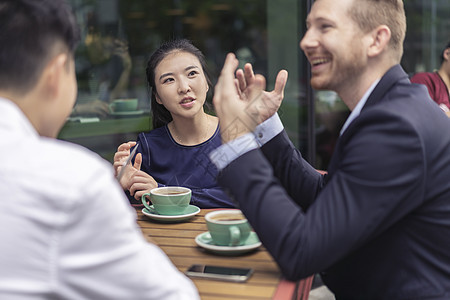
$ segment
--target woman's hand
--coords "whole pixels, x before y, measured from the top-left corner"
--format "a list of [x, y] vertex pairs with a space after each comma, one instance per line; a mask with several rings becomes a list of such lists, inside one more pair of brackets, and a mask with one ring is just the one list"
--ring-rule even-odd
[[115, 170], [116, 176], [120, 173], [122, 167], [126, 168], [120, 180], [120, 183], [123, 189], [129, 191], [131, 196], [134, 196], [135, 199], [140, 200], [142, 195], [146, 193], [150, 192], [150, 190], [158, 186], [157, 182], [153, 178], [153, 177], [141, 170], [142, 158], [142, 153], [136, 153], [135, 161], [133, 165], [123, 166], [130, 154], [130, 149], [137, 144], [135, 141], [129, 141], [129, 142], [121, 144], [118, 148], [114, 156], [114, 161], [113, 165]]
[[[122, 188], [129, 191], [131, 196], [134, 196], [135, 200], [140, 200], [142, 195], [145, 193], [150, 192], [150, 190], [158, 186], [157, 182], [153, 178], [153, 177], [143, 171], [140, 170], [142, 162], [142, 154], [138, 153], [135, 158], [135, 161], [133, 165], [124, 166], [126, 168], [120, 181]], [[118, 168], [118, 172], [120, 172], [121, 166]]]
[[137, 144], [136, 143], [135, 141], [129, 141], [129, 142], [121, 144], [118, 148], [116, 153], [114, 155], [114, 160], [113, 165], [115, 172], [116, 177], [119, 173], [121, 168], [126, 161], [130, 154], [130, 149]]
[[133, 175], [129, 182], [130, 184], [129, 191], [131, 196], [133, 196], [137, 200], [141, 200], [142, 195], [146, 193], [149, 193], [151, 189], [158, 187], [158, 185], [154, 178], [148, 174], [142, 171], [136, 171]]

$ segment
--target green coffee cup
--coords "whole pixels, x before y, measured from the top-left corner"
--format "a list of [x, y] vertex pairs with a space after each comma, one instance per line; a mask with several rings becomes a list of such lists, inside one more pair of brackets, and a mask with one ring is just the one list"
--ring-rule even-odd
[[137, 97], [132, 99], [114, 99], [110, 105], [110, 110], [113, 112], [125, 112], [136, 111], [138, 106], [138, 101]]
[[[161, 187], [152, 189], [150, 193], [146, 193], [142, 195], [141, 200], [145, 207], [150, 211], [155, 211], [161, 215], [182, 215], [186, 210], [190, 202], [191, 196], [191, 190], [185, 187], [169, 186], [167, 187]], [[150, 200], [152, 205], [148, 204], [148, 200]]]
[[234, 209], [228, 209], [226, 210], [219, 210], [208, 213], [205, 216], [205, 220], [210, 234], [214, 244], [221, 246], [235, 246], [244, 245], [252, 230], [252, 229], [247, 220], [240, 210]]

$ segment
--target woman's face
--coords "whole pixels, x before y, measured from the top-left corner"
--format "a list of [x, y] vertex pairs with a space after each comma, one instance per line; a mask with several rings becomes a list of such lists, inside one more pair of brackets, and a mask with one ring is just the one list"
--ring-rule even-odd
[[160, 104], [164, 105], [173, 117], [180, 116], [180, 117], [191, 118], [203, 111], [203, 107], [209, 87], [199, 59], [194, 55], [190, 53], [181, 51], [176, 51], [168, 54], [157, 66], [155, 70], [156, 101]]

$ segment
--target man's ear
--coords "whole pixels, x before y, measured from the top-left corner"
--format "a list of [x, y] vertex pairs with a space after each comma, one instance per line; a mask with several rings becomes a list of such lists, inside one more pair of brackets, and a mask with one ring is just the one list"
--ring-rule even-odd
[[56, 56], [50, 60], [44, 69], [42, 75], [41, 82], [43, 85], [44, 91], [47, 95], [51, 99], [58, 97], [61, 87], [63, 83], [64, 76], [66, 76], [69, 71], [68, 59], [68, 55], [65, 53], [61, 53]]
[[373, 57], [377, 56], [381, 53], [387, 49], [389, 42], [391, 38], [391, 32], [389, 28], [385, 25], [381, 25], [376, 28], [370, 33], [371, 39], [368, 50], [368, 55], [369, 57]]

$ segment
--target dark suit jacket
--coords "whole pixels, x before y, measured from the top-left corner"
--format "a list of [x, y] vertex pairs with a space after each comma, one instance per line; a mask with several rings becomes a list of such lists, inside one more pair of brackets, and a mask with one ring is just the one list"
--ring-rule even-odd
[[374, 89], [360, 114], [349, 126], [338, 141], [326, 176], [320, 175], [304, 160], [283, 131], [260, 149], [248, 152], [231, 163], [219, 174], [218, 181], [238, 203], [262, 241], [275, 259], [288, 279], [301, 279], [320, 271], [325, 284], [335, 293], [337, 299], [450, 299], [450, 121], [429, 97], [425, 87], [410, 83], [406, 74], [398, 64], [389, 70]]

